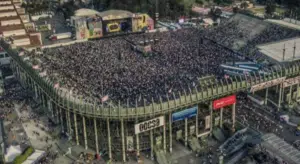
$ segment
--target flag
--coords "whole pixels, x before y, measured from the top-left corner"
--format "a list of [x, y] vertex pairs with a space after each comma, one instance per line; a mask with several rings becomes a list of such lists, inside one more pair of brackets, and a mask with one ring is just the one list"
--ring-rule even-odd
[[230, 78], [230, 76], [225, 74], [224, 77], [226, 79]]
[[168, 91], [168, 93], [171, 93], [172, 92], [172, 88], [171, 87]]
[[32, 68], [36, 70], [40, 68], [39, 67], [38, 65], [33, 65]]
[[101, 98], [101, 102], [104, 102], [108, 100], [109, 98], [109, 96], [107, 95]]
[[17, 55], [22, 56], [24, 55], [24, 51], [22, 51]]
[[59, 88], [59, 83], [56, 83], [54, 86], [54, 88]]
[[40, 72], [39, 75], [43, 77], [47, 75], [46, 71], [42, 71], [44, 72]]

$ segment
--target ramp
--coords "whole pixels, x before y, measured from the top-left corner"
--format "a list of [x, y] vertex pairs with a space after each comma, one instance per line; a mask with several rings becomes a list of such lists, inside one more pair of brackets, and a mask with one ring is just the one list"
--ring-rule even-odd
[[165, 152], [161, 149], [154, 149], [155, 154], [157, 162], [159, 163], [157, 164], [170, 164], [170, 162], [168, 162]]
[[192, 150], [197, 153], [199, 153], [201, 149], [201, 147], [197, 138], [195, 137], [191, 137], [189, 140], [189, 145]]
[[215, 128], [213, 131], [213, 136], [220, 142], [224, 142], [226, 139], [224, 135], [224, 134], [220, 128]]

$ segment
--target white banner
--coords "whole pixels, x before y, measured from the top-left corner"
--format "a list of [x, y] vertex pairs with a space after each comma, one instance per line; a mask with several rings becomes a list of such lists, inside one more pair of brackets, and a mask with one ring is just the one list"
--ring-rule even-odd
[[154, 129], [158, 127], [164, 126], [165, 125], [165, 121], [164, 116], [160, 116], [160, 117], [155, 118], [141, 123], [135, 124], [135, 134], [137, 134]]
[[209, 129], [210, 127], [211, 122], [211, 118], [209, 114], [208, 116], [205, 117], [205, 129]]
[[214, 121], [215, 119], [215, 124], [213, 125], [218, 126], [220, 125], [220, 117], [218, 116], [219, 117], [215, 117]]
[[133, 136], [127, 136], [127, 145], [126, 143], [127, 147], [128, 152], [129, 151], [133, 151], [134, 149], [134, 143]]
[[250, 92], [256, 92], [256, 91], [271, 87], [282, 83], [285, 81], [286, 77], [281, 77], [283, 78], [280, 78], [269, 81], [262, 83], [252, 86]]
[[285, 80], [283, 84], [283, 88], [288, 87], [293, 85], [298, 84], [300, 83], [300, 76], [296, 76], [298, 77], [287, 79]]

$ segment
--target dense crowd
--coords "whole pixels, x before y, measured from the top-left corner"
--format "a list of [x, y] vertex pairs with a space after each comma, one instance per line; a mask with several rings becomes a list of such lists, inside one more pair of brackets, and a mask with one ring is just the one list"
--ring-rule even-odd
[[[160, 97], [165, 100], [168, 98], [172, 100], [174, 92], [178, 97], [178, 91], [182, 94], [187, 93], [191, 90], [200, 89], [198, 78], [208, 74], [212, 74], [221, 75], [218, 66], [228, 60], [233, 60], [234, 56], [232, 52], [225, 49], [221, 46], [208, 42], [204, 44], [201, 40], [201, 31], [194, 29], [183, 29], [175, 32], [168, 32], [156, 34], [133, 35], [126, 38], [121, 37], [105, 39], [97, 41], [91, 41], [53, 49], [45, 49], [42, 55], [30, 56], [33, 58], [39, 58], [41, 63], [40, 66], [41, 72], [47, 71], [47, 78], [56, 83], [59, 82], [61, 88], [65, 88], [75, 95], [81, 95], [85, 97], [86, 101], [94, 101], [95, 97], [99, 99], [106, 96], [111, 100], [116, 102], [119, 100], [124, 103], [128, 102], [132, 105], [135, 105], [135, 99], [142, 104], [146, 99], [146, 103], [151, 103], [153, 97], [154, 101], [159, 101]], [[146, 57], [133, 50], [131, 44], [126, 40], [139, 41], [143, 41], [144, 38], [157, 40], [151, 44], [154, 55]], [[86, 97], [94, 97], [89, 99]]]

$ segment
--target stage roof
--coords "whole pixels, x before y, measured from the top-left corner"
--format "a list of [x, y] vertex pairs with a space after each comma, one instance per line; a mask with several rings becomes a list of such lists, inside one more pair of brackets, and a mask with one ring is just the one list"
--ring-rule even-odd
[[85, 16], [93, 16], [101, 14], [98, 12], [98, 11], [90, 9], [84, 8], [80, 9], [79, 9], [75, 11], [75, 16], [82, 16], [80, 17]]
[[108, 11], [104, 11], [100, 13], [99, 12], [99, 16], [101, 16], [103, 20], [109, 20], [120, 19], [129, 18], [133, 17], [133, 13], [132, 13], [128, 11], [122, 10], [106, 10]]
[[[275, 62], [290, 62], [294, 60], [299, 60], [300, 58], [300, 38], [292, 38], [294, 39], [289, 39], [276, 42], [259, 45], [257, 46], [260, 52], [267, 56], [268, 57]], [[296, 43], [295, 59], [293, 59], [294, 47], [294, 46]], [[283, 51], [285, 45], [285, 56], [283, 61]]]

